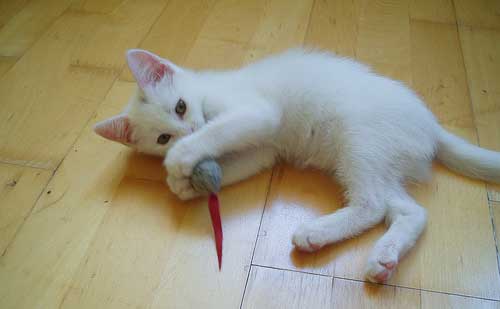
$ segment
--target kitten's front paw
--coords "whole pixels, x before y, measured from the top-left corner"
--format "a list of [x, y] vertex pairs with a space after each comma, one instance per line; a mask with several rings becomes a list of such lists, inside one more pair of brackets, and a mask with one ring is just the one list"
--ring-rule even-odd
[[295, 232], [292, 238], [292, 242], [297, 249], [302, 251], [311, 252], [317, 251], [327, 244], [325, 237], [326, 231], [323, 231], [319, 225], [315, 224], [307, 224], [307, 223], [300, 226]]
[[179, 178], [169, 175], [166, 180], [168, 185], [170, 189], [179, 199], [183, 200], [187, 200], [192, 199], [201, 195], [201, 194], [194, 190], [195, 189], [191, 186], [190, 179], [185, 177]]
[[198, 147], [190, 145], [190, 144], [183, 141], [179, 141], [169, 152], [164, 162], [164, 164], [169, 174], [177, 178], [190, 177], [192, 173], [194, 166], [202, 159], [202, 155], [199, 151]]

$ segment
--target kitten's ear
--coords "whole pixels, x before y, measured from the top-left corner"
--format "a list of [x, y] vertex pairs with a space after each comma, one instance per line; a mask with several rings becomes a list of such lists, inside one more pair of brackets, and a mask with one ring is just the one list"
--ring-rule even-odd
[[97, 123], [94, 127], [94, 131], [99, 135], [107, 139], [121, 143], [126, 144], [133, 144], [131, 137], [132, 131], [130, 123], [128, 117], [125, 115], [118, 115]]
[[132, 49], [127, 51], [127, 60], [129, 67], [133, 74], [137, 82], [141, 88], [149, 85], [153, 85], [166, 77], [171, 80], [177, 68], [172, 64], [156, 55], [147, 51], [138, 49]]

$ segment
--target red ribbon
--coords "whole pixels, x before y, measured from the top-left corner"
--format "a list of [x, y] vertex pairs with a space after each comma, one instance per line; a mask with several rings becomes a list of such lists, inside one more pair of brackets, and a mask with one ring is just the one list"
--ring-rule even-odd
[[218, 259], [219, 270], [221, 270], [222, 258], [222, 245], [223, 237], [221, 221], [220, 213], [219, 208], [219, 201], [217, 195], [214, 193], [210, 193], [209, 198], [208, 205], [212, 223], [212, 225], [214, 232], [216, 248]]

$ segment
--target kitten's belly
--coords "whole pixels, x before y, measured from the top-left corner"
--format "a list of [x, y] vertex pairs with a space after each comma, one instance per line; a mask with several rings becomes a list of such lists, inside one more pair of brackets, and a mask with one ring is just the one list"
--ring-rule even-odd
[[274, 142], [281, 158], [300, 167], [312, 167], [330, 171], [334, 171], [335, 167], [337, 148], [334, 135], [332, 131], [332, 125], [328, 122], [319, 122], [312, 124], [305, 123], [290, 125], [283, 125], [280, 129], [277, 137]]

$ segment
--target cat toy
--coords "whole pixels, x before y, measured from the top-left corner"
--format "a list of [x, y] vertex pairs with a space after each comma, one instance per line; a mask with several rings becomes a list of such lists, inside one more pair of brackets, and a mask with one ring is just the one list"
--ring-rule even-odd
[[209, 159], [201, 161], [194, 167], [191, 179], [191, 185], [197, 192], [204, 193], [209, 193], [208, 204], [213, 229], [218, 260], [219, 271], [221, 270], [222, 256], [222, 247], [223, 235], [220, 215], [219, 204], [217, 193], [220, 189], [221, 185], [222, 172], [220, 167], [215, 160]]

